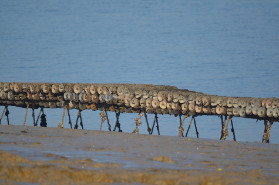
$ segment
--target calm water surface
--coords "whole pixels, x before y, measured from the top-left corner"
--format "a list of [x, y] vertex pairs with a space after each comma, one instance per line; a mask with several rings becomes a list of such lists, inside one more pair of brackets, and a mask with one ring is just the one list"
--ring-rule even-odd
[[[15, 1], [1, 0], [0, 8], [0, 81], [45, 82], [124, 83], [143, 83], [173, 85], [182, 88], [212, 94], [232, 96], [271, 97], [278, 97], [279, 83], [279, 33], [279, 1], [275, 0], [265, 1], [242, 1], [238, 0], [232, 1], [223, 0], [209, 1], [180, 1], [176, 0], [168, 1], [130, 1], [126, 0], [112, 1], [107, 0], [97, 1], [58, 1], [54, 0], [44, 1], [29, 0], [23, 1]], [[237, 139], [244, 141], [261, 141], [263, 129], [263, 122], [250, 119], [234, 118]], [[220, 137], [220, 121], [218, 117], [198, 117], [197, 121], [200, 137], [216, 139]], [[179, 119], [172, 116], [159, 116], [161, 134], [168, 135], [177, 135], [178, 131]], [[99, 129], [100, 120], [98, 112], [88, 111], [83, 111], [83, 118], [86, 129]], [[121, 114], [120, 119], [124, 132], [131, 132], [135, 126], [134, 119], [137, 114]], [[62, 116], [63, 109], [46, 110], [48, 126], [57, 126]], [[12, 124], [22, 124], [24, 118], [25, 110], [18, 108], [10, 108], [10, 120]], [[271, 142], [279, 144], [279, 125], [274, 123], [271, 133]], [[142, 125], [139, 133], [146, 133], [146, 125]], [[115, 121], [114, 113], [109, 113], [111, 122]], [[28, 125], [33, 123], [29, 112]], [[73, 109], [72, 113], [74, 121], [77, 112]], [[195, 136], [193, 127], [189, 136]], [[233, 139], [231, 133], [229, 139]]]

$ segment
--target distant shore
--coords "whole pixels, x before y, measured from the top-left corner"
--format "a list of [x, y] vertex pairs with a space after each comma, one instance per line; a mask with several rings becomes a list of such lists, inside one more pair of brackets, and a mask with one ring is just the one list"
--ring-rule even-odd
[[160, 184], [241, 184], [245, 183], [252, 184], [275, 184], [279, 182], [279, 144], [267, 144], [243, 142], [220, 141], [205, 139], [199, 139], [175, 137], [171, 136], [157, 136], [110, 132], [86, 130], [78, 130], [21, 126], [6, 126], [0, 125], [0, 182], [6, 184], [14, 184], [24, 182], [31, 183], [56, 184], [125, 183]]

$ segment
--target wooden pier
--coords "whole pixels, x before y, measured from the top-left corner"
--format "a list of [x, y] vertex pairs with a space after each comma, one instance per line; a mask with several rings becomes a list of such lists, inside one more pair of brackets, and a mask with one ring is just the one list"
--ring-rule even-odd
[[[154, 129], [155, 123], [158, 134], [160, 134], [157, 114], [167, 114], [179, 116], [180, 118], [179, 136], [187, 136], [190, 127], [193, 121], [198, 136], [195, 117], [203, 115], [213, 115], [220, 116], [222, 127], [220, 140], [225, 140], [228, 135], [228, 124], [234, 125], [232, 121], [233, 117], [239, 117], [255, 119], [264, 121], [265, 128], [262, 140], [264, 142], [269, 142], [271, 125], [275, 122], [279, 122], [279, 98], [273, 98], [230, 97], [224, 96], [210, 95], [185, 89], [179, 89], [174, 86], [168, 86], [144, 84], [98, 84], [94, 83], [90, 84], [80, 83], [32, 83], [10, 82], [0, 82], [0, 103], [4, 108], [1, 115], [0, 124], [5, 114], [9, 125], [9, 114], [8, 107], [11, 106], [26, 108], [26, 112], [24, 126], [26, 123], [26, 119], [29, 109], [32, 109], [32, 114], [35, 127], [37, 124], [40, 116], [41, 120], [41, 126], [46, 126], [44, 108], [64, 108], [62, 120], [57, 127], [63, 127], [63, 122], [66, 112], [69, 117], [71, 128], [72, 124], [69, 109], [79, 109], [77, 120], [74, 128], [78, 127], [78, 120], [83, 129], [81, 112], [86, 109], [97, 110], [102, 111], [100, 115], [101, 119], [101, 130], [103, 122], [107, 121], [109, 126], [109, 131], [111, 129], [107, 114], [108, 110], [116, 113], [117, 120], [113, 130], [121, 131], [119, 120], [120, 113], [139, 113], [139, 117], [135, 119], [136, 125], [134, 132], [137, 133], [140, 125], [142, 116], [145, 116], [148, 126], [148, 131], [151, 135]], [[154, 121], [152, 126], [150, 127], [147, 120], [147, 113], [154, 114]], [[192, 117], [186, 133], [184, 135], [184, 122], [187, 117]], [[40, 112], [36, 120], [34, 113], [34, 109], [40, 108]]]

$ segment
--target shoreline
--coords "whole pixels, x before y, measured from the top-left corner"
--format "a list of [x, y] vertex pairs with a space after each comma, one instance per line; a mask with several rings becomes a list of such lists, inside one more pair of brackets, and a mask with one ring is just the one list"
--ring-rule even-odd
[[20, 182], [51, 184], [75, 184], [98, 183], [129, 183], [152, 184], [183, 184], [187, 183], [194, 184], [237, 184], [241, 183], [256, 184], [261, 184], [265, 183], [270, 184], [278, 183], [279, 179], [279, 144], [268, 144], [244, 142], [222, 141], [207, 139], [185, 138], [174, 136], [160, 136], [102, 131], [86, 130], [79, 130], [52, 128], [45, 128], [29, 126], [8, 126], [0, 125], [0, 162], [1, 166], [0, 173], [0, 182], [13, 184]]

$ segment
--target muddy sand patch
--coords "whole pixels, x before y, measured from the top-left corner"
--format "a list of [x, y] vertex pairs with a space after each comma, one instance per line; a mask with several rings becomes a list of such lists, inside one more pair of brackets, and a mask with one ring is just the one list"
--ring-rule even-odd
[[[190, 139], [178, 137], [164, 136], [137, 135], [133, 134], [109, 132], [91, 131], [87, 130], [85, 135], [83, 130], [14, 126], [0, 126], [1, 131], [8, 134], [0, 134], [0, 182], [7, 184], [14, 184], [18, 182], [50, 184], [56, 184], [123, 183], [158, 184], [240, 184], [244, 183], [253, 184], [275, 184], [279, 182], [279, 146], [275, 144], [243, 143], [202, 139]], [[22, 130], [28, 130], [28, 133], [21, 133]]]

